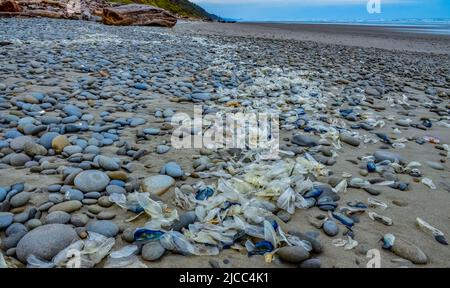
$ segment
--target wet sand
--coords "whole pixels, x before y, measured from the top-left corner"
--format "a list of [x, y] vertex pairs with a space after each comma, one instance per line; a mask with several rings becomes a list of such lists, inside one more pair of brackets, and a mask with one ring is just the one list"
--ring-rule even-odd
[[436, 35], [416, 33], [406, 33], [398, 30], [413, 27], [399, 26], [386, 27], [380, 26], [350, 25], [322, 24], [294, 24], [272, 23], [215, 23], [193, 22], [181, 22], [173, 29], [181, 31], [187, 31], [204, 34], [252, 37], [261, 38], [306, 41], [321, 43], [342, 45], [369, 48], [376, 48], [399, 51], [423, 52], [441, 54], [450, 54], [450, 35]]

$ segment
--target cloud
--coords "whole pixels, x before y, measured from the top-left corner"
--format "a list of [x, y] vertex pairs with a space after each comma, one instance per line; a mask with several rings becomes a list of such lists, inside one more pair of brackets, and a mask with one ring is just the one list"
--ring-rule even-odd
[[[317, 6], [334, 5], [338, 6], [343, 5], [366, 5], [369, 0], [190, 0], [193, 2], [200, 4], [230, 5], [248, 4], [263, 5], [269, 5], [274, 4], [278, 5], [281, 4], [285, 5], [308, 6]], [[415, 0], [380, 0], [382, 4], [408, 4], [416, 2]]]

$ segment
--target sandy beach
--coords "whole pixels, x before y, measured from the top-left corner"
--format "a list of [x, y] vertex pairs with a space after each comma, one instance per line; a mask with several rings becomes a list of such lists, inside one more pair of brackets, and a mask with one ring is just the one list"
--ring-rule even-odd
[[[276, 108], [281, 113], [280, 148], [291, 153], [282, 155], [280, 161], [287, 165], [311, 155], [318, 163], [303, 176], [332, 189], [343, 180], [348, 188], [338, 193], [336, 212], [352, 203], [368, 203], [368, 198], [374, 198], [387, 205], [386, 209], [367, 207], [352, 216], [352, 229], [348, 229], [336, 219], [330, 218], [340, 228], [336, 236], [328, 236], [320, 226], [329, 213], [317, 206], [295, 209], [294, 215], [279, 214], [280, 207], [269, 213], [282, 230], [307, 233], [322, 245], [321, 251], [310, 251], [308, 258], [319, 259], [321, 268], [367, 267], [367, 250], [376, 249], [381, 253], [381, 267], [449, 267], [450, 249], [417, 227], [416, 218], [421, 218], [450, 238], [450, 181], [449, 153], [445, 145], [450, 143], [450, 37], [396, 32], [380, 27], [260, 23], [214, 23], [181, 21], [172, 29], [149, 27], [112, 27], [90, 22], [41, 19], [0, 19], [0, 60], [0, 186], [7, 192], [0, 202], [5, 224], [0, 231], [2, 251], [8, 265], [22, 267], [27, 265], [17, 255], [30, 255], [18, 250], [34, 251], [24, 243], [35, 230], [55, 222], [74, 229], [80, 240], [87, 237], [86, 231], [106, 231], [90, 222], [111, 221], [117, 229], [109, 236], [115, 240], [112, 252], [132, 243], [139, 248], [137, 259], [148, 267], [299, 267], [300, 263], [288, 263], [276, 252], [270, 262], [262, 255], [249, 256], [245, 246], [245, 237], [212, 256], [181, 255], [164, 245], [163, 254], [154, 261], [146, 261], [141, 255], [146, 243], [136, 242], [131, 233], [153, 219], [144, 213], [135, 220], [127, 221], [137, 213], [125, 210], [110, 201], [114, 188], [127, 195], [144, 189], [142, 182], [154, 175], [165, 174], [176, 180], [158, 200], [167, 205], [164, 211], [177, 210], [179, 215], [188, 212], [174, 204], [176, 186], [186, 194], [198, 193], [196, 184], [202, 181], [217, 190], [211, 200], [219, 194], [217, 186], [219, 179], [245, 178], [247, 164], [229, 151], [206, 151], [202, 149], [176, 149], [171, 147], [171, 136], [175, 129], [169, 122], [176, 111], [193, 115], [193, 104], [203, 104], [204, 114], [219, 111], [265, 111]], [[420, 265], [381, 247], [381, 238], [389, 232], [419, 248], [427, 257], [426, 264]], [[91, 189], [85, 188], [92, 180], [78, 184], [73, 179], [87, 170], [108, 174], [106, 184]], [[44, 153], [24, 152], [16, 139], [25, 136], [46, 149]], [[61, 134], [68, 141], [59, 152], [52, 139], [45, 147], [42, 137], [50, 132]], [[374, 155], [378, 150], [390, 153], [400, 160], [383, 167]], [[16, 242], [6, 228], [21, 222], [26, 230]], [[394, 224], [388, 225], [369, 219], [369, 211], [390, 218]], [[175, 176], [160, 169], [174, 161], [183, 173]], [[370, 181], [371, 193], [353, 183], [356, 178]], [[349, 235], [358, 245], [347, 250], [336, 239], [348, 240]], [[27, 192], [26, 200], [10, 206], [15, 196]], [[70, 200], [77, 202], [70, 209], [54, 207]], [[110, 188], [111, 184], [108, 177], [124, 182], [122, 187]], [[18, 194], [9, 186], [23, 182], [26, 186]], [[49, 221], [49, 210], [64, 212], [55, 220]], [[67, 196], [70, 189], [82, 191], [80, 199]], [[367, 161], [377, 163], [377, 171], [368, 171]], [[422, 183], [423, 178], [432, 179], [435, 190]], [[279, 195], [263, 198], [276, 204]], [[257, 164], [275, 167], [276, 161], [262, 162]], [[108, 255], [96, 267], [108, 266]], [[330, 173], [315, 175], [318, 166]], [[119, 171], [127, 176], [123, 179], [112, 174]], [[220, 217], [208, 221], [220, 226]], [[54, 255], [40, 255], [50, 261]], [[391, 185], [376, 185], [391, 180]], [[288, 246], [281, 241], [278, 248]], [[192, 223], [206, 224], [198, 219]], [[255, 242], [257, 237], [247, 237]]]
[[308, 41], [327, 44], [333, 44], [369, 48], [376, 48], [389, 50], [402, 51], [421, 52], [441, 54], [449, 54], [450, 48], [449, 44], [450, 36], [446, 35], [438, 35], [414, 33], [413, 31], [409, 33], [402, 32], [402, 30], [416, 28], [407, 26], [394, 26], [390, 27], [382, 26], [326, 24], [300, 24], [294, 23], [290, 24], [282, 23], [218, 23], [186, 22], [174, 28], [181, 31], [185, 30], [203, 34], [210, 34], [264, 38], [269, 39]]

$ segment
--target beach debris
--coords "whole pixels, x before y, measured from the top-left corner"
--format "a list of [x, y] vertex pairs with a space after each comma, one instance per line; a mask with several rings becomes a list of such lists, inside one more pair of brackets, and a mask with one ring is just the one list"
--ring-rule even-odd
[[340, 238], [332, 240], [332, 244], [337, 247], [344, 247], [344, 250], [350, 250], [354, 248], [358, 245], [358, 242], [351, 237], [347, 235], [347, 239], [342, 239]]
[[428, 223], [424, 221], [424, 220], [420, 218], [416, 218], [416, 222], [419, 228], [423, 231], [427, 233], [432, 235], [435, 239], [438, 242], [444, 245], [448, 245], [448, 241], [447, 241], [443, 232], [432, 226]]
[[437, 188], [433, 182], [432, 179], [428, 178], [423, 178], [421, 181], [421, 182], [432, 190], [435, 190]]
[[369, 207], [374, 208], [378, 208], [382, 210], [384, 210], [388, 208], [388, 205], [385, 203], [377, 199], [371, 198], [369, 197], [367, 201], [368, 201], [368, 203]]
[[369, 218], [373, 220], [373, 221], [377, 221], [383, 224], [388, 226], [392, 226], [393, 224], [393, 223], [392, 219], [386, 216], [383, 216], [378, 214], [374, 212], [368, 212]]

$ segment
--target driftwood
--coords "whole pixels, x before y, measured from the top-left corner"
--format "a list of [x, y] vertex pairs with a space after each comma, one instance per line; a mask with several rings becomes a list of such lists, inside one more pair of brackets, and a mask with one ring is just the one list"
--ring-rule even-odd
[[154, 26], [172, 27], [177, 23], [177, 18], [165, 10], [157, 7], [147, 5], [133, 4], [129, 4], [131, 5], [126, 5], [115, 7], [104, 8], [102, 22], [108, 25], [131, 25]]
[[117, 6], [109, 4], [103, 0], [76, 0], [77, 2], [72, 2], [69, 0], [0, 0], [0, 17], [43, 17], [64, 19], [101, 20], [104, 24], [111, 25], [132, 25], [153, 26], [172, 27], [176, 24], [177, 20], [175, 16], [163, 9], [148, 5], [133, 4]]

